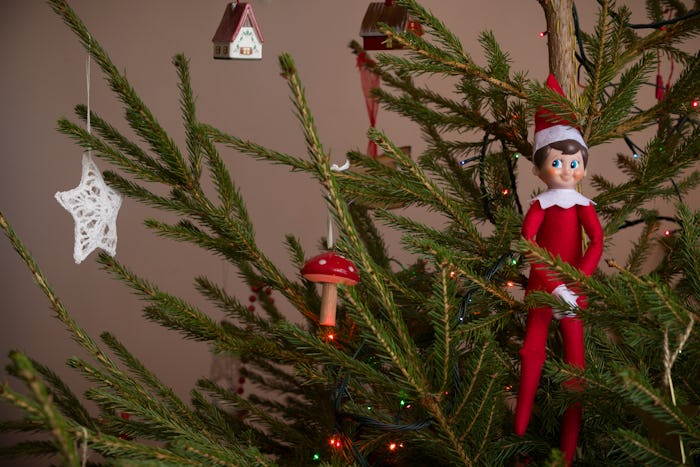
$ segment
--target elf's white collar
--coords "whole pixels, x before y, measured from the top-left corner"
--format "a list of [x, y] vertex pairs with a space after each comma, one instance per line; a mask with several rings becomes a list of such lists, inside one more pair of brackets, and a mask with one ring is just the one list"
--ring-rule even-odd
[[544, 210], [552, 206], [558, 206], [562, 208], [567, 209], [577, 205], [587, 206], [595, 203], [581, 194], [577, 191], [573, 189], [549, 189], [531, 200], [532, 204], [536, 199]]

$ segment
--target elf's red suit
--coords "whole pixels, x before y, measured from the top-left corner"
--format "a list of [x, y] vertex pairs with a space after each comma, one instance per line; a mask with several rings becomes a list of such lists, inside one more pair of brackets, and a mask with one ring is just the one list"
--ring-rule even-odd
[[[603, 232], [592, 202], [573, 189], [551, 189], [534, 199], [523, 222], [522, 233], [524, 237], [589, 275], [595, 271], [603, 249]], [[524, 434], [529, 421], [542, 369], [546, 356], [545, 350], [549, 326], [554, 311], [549, 307], [529, 309], [525, 339], [521, 352], [521, 376], [515, 418], [515, 431], [519, 436]], [[579, 316], [561, 318], [560, 325], [564, 346], [564, 361], [581, 369], [584, 365], [583, 323]], [[580, 403], [568, 408], [564, 416], [561, 434], [561, 448], [570, 463], [575, 452], [581, 416]], [[563, 283], [555, 278], [544, 264], [533, 264], [526, 291], [541, 290], [550, 293]], [[582, 227], [590, 240], [585, 255], [582, 250]], [[587, 306], [585, 297], [579, 295], [578, 304], [582, 310]], [[573, 390], [579, 389], [578, 381], [568, 381], [567, 386]]]

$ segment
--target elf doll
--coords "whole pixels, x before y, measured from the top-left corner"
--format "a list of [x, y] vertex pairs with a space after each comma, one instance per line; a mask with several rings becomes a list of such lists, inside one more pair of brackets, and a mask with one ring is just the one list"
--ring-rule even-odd
[[[533, 199], [523, 222], [522, 236], [588, 275], [595, 271], [603, 251], [603, 232], [592, 201], [577, 192], [576, 187], [586, 174], [588, 151], [580, 131], [542, 107], [535, 114], [535, 146], [533, 173], [546, 183], [548, 190]], [[544, 264], [532, 264], [526, 292], [545, 291], [558, 298], [562, 303], [561, 309], [541, 307], [528, 310], [526, 333], [521, 352], [521, 375], [515, 415], [515, 433], [520, 436], [525, 433], [530, 417], [546, 353], [548, 330], [552, 317], [558, 320], [564, 346], [564, 362], [578, 368], [584, 369], [583, 321], [575, 312], [587, 306], [585, 297], [573, 287], [569, 287], [559, 279]], [[560, 445], [569, 465], [574, 457], [582, 414], [581, 403], [576, 403], [566, 410], [562, 424]], [[554, 75], [547, 78], [547, 86], [562, 95], [562, 91]], [[576, 379], [564, 383], [571, 390], [580, 390], [580, 384]], [[582, 227], [589, 240], [587, 250], [583, 252]]]

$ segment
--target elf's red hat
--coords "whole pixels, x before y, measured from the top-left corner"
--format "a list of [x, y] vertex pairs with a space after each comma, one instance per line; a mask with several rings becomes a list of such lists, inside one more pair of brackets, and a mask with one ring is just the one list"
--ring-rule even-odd
[[[539, 149], [551, 143], [568, 139], [574, 140], [587, 147], [579, 130], [571, 125], [571, 123], [565, 119], [544, 108], [539, 108], [535, 115], [535, 152]], [[564, 94], [555, 76], [551, 73], [547, 79], [546, 83], [549, 88], [564, 96]]]

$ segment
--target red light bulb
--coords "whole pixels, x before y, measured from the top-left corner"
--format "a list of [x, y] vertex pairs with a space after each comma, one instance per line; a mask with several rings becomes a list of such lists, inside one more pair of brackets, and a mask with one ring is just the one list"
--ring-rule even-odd
[[337, 449], [341, 448], [342, 444], [340, 438], [334, 435], [330, 438], [329, 443], [331, 446]]

